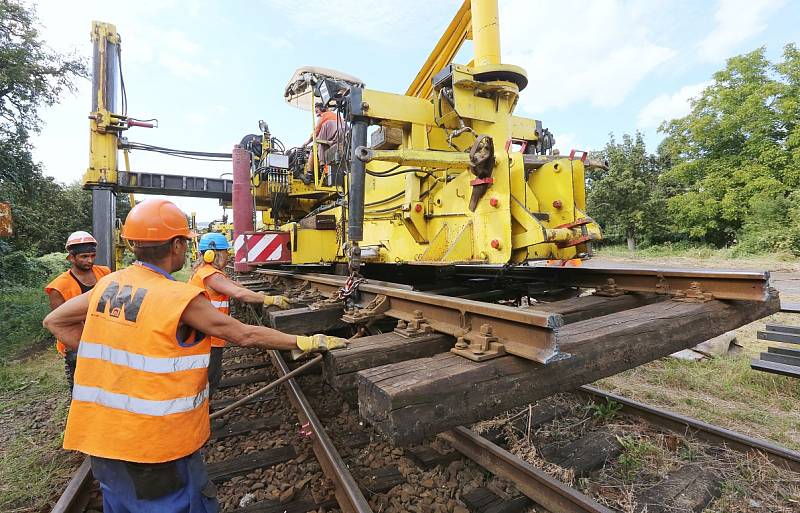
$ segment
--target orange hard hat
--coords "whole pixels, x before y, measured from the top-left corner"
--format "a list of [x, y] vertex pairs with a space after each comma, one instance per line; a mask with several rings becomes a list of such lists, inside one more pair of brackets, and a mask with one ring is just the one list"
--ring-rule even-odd
[[189, 229], [187, 217], [174, 203], [163, 199], [148, 199], [134, 206], [128, 214], [122, 230], [122, 237], [128, 240], [146, 242], [165, 242], [175, 237], [193, 238], [197, 235]]

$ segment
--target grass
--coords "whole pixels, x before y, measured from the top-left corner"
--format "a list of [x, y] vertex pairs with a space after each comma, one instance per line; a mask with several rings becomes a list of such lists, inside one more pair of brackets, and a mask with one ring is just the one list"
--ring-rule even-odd
[[0, 365], [23, 349], [49, 336], [40, 323], [49, 310], [49, 302], [41, 287], [11, 287], [0, 289]]
[[9, 512], [41, 511], [50, 506], [70, 477], [73, 469], [81, 459], [75, 454], [60, 450], [64, 423], [68, 409], [68, 396], [66, 382], [63, 372], [63, 359], [53, 350], [49, 350], [26, 361], [0, 366], [0, 416], [3, 420], [0, 434], [0, 511]]
[[788, 253], [743, 254], [736, 248], [717, 248], [700, 245], [690, 245], [683, 243], [648, 246], [641, 246], [633, 251], [628, 250], [626, 245], [603, 245], [595, 248], [595, 256], [602, 257], [647, 260], [657, 258], [669, 258], [692, 259], [707, 261], [717, 261], [721, 260], [734, 262], [751, 261], [797, 262], [799, 258]]
[[666, 459], [666, 451], [649, 439], [645, 437], [630, 435], [625, 435], [617, 438], [622, 448], [622, 452], [617, 460], [620, 467], [620, 471], [626, 480], [635, 480], [638, 476], [642, 468], [650, 461], [660, 461]]
[[607, 398], [606, 402], [592, 402], [588, 407], [593, 417], [601, 421], [606, 421], [612, 419], [622, 408], [622, 404]]
[[[48, 511], [83, 457], [79, 454], [61, 450], [64, 426], [69, 406], [67, 386], [63, 368], [63, 359], [47, 341], [51, 336], [41, 325], [41, 321], [49, 311], [49, 303], [41, 285], [34, 287], [15, 286], [0, 289], [0, 511], [13, 513]], [[176, 279], [186, 282], [191, 275], [191, 267], [188, 263], [182, 270], [174, 273]], [[20, 360], [20, 355], [31, 353], [29, 358]]]
[[[768, 439], [796, 450], [800, 450], [800, 412], [795, 408], [800, 400], [800, 382], [795, 379], [754, 371], [749, 366], [750, 359], [758, 348], [747, 349], [740, 354], [731, 354], [704, 361], [694, 362], [671, 359], [662, 359], [602, 380], [597, 384], [602, 388], [651, 404], [668, 408], [704, 421], [759, 437]], [[740, 338], [746, 345], [748, 340]]]

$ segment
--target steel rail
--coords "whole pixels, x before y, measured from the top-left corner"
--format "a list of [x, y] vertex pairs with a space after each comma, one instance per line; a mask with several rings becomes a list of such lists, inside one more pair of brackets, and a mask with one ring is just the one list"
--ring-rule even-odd
[[[312, 447], [324, 472], [334, 483], [337, 501], [343, 512], [348, 513], [373, 513], [369, 505], [349, 471], [345, 463], [335, 448], [334, 445], [300, 387], [294, 378], [290, 378], [286, 383], [287, 392], [304, 427], [310, 428], [312, 438]], [[270, 355], [279, 373], [284, 376], [291, 371], [278, 351], [271, 350]]]
[[[408, 322], [414, 321], [416, 312], [420, 313], [433, 330], [456, 337], [470, 338], [477, 335], [482, 325], [491, 325], [492, 333], [504, 346], [506, 352], [541, 363], [547, 363], [557, 357], [559, 353], [555, 329], [563, 325], [563, 318], [558, 314], [519, 309], [496, 304], [432, 294], [410, 290], [397, 285], [367, 281], [358, 286], [360, 295], [359, 306], [366, 306], [379, 295], [387, 299], [388, 309], [381, 314]], [[346, 284], [347, 277], [342, 276], [259, 269], [257, 273], [313, 284], [324, 295], [331, 297]]]
[[91, 467], [90, 457], [86, 456], [84, 460], [68, 483], [52, 510], [52, 513], [82, 513], [89, 501], [93, 479]]
[[552, 513], [614, 513], [613, 511], [575, 489], [561, 482], [525, 461], [463, 426], [460, 426], [439, 435], [462, 454], [501, 478], [511, 481], [525, 495]]
[[761, 452], [775, 464], [787, 468], [796, 472], [800, 472], [800, 453], [765, 440], [752, 437], [673, 412], [655, 407], [589, 386], [581, 386], [578, 390], [584, 394], [621, 404], [623, 413], [643, 418], [652, 423], [667, 430], [683, 434], [690, 433], [699, 438], [714, 445], [726, 447], [735, 451], [745, 453], [753, 451]]
[[619, 289], [632, 292], [649, 292], [673, 295], [690, 289], [693, 283], [697, 283], [703, 292], [712, 294], [714, 299], [766, 301], [770, 298], [769, 272], [696, 269], [667, 269], [614, 266], [602, 267], [558, 267], [538, 265], [524, 265], [508, 267], [493, 265], [473, 265], [459, 264], [454, 266], [457, 275], [465, 277], [504, 277], [525, 280], [553, 282], [563, 285], [590, 288], [602, 287], [607, 284], [607, 280], [613, 279]]
[[[285, 383], [288, 397], [302, 423], [302, 428], [309, 428], [312, 439], [312, 448], [326, 476], [334, 483], [337, 501], [343, 513], [372, 513], [371, 508], [324, 428], [295, 378], [289, 378]], [[270, 350], [268, 352], [281, 378], [289, 375], [291, 371], [278, 350]], [[251, 304], [247, 306], [256, 323], [263, 326], [260, 318], [256, 313]]]

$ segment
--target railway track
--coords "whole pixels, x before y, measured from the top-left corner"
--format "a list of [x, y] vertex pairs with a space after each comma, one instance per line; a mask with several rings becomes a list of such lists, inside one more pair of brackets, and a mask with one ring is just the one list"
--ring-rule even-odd
[[[553, 513], [608, 513], [615, 511], [501, 447], [497, 432], [480, 433], [462, 426], [449, 431], [431, 444], [409, 448], [394, 448], [368, 427], [362, 425], [343, 397], [330, 393], [319, 375], [291, 379], [285, 386], [293, 397], [293, 411], [280, 411], [281, 393], [276, 391], [247, 405], [227, 422], [216, 422], [212, 439], [206, 450], [210, 477], [218, 483], [222, 511], [265, 512], [337, 510], [365, 512], [406, 511], [449, 511], [463, 512], [514, 511], [549, 511]], [[800, 458], [797, 452], [589, 388], [584, 387], [575, 393], [575, 398], [619, 402], [625, 413], [651, 422], [659, 430], [710, 441], [743, 452], [761, 453], [777, 465], [797, 470]], [[275, 368], [277, 355], [230, 349], [225, 359], [226, 378], [214, 408], [222, 408], [289, 370], [285, 363]], [[83, 464], [53, 511], [64, 512], [84, 511], [92, 481], [87, 462]], [[535, 430], [558, 417], [555, 411], [529, 423], [527, 419], [522, 425]], [[314, 491], [308, 486], [310, 479], [323, 480], [322, 473], [331, 481]], [[488, 478], [478, 470], [479, 466], [509, 485], [506, 489], [498, 488], [496, 478]], [[302, 411], [300, 422], [284, 417]], [[294, 475], [287, 475], [285, 467], [295, 464]], [[306, 398], [300, 384], [315, 394]], [[307, 481], [298, 489], [287, 484]], [[317, 456], [317, 462], [307, 456], [312, 450]]]
[[[282, 395], [278, 389], [246, 400], [266, 384], [287, 376], [291, 370], [278, 352], [265, 352], [231, 347], [225, 353], [220, 388], [210, 406], [212, 411], [223, 413], [244, 398], [245, 402], [234, 411], [212, 421], [212, 435], [204, 450], [210, 480], [216, 484], [222, 511], [263, 512], [303, 511], [334, 508], [356, 513], [371, 513], [370, 508], [296, 381], [290, 377], [283, 383], [290, 402], [281, 400]], [[54, 508], [54, 512], [83, 512], [92, 499], [92, 482], [90, 465], [87, 458], [79, 468]], [[317, 459], [307, 457], [313, 451]], [[96, 496], [92, 507], [98, 507]]]
[[[286, 380], [283, 386], [251, 400], [221, 421], [214, 420], [212, 439], [205, 450], [210, 476], [217, 483], [222, 511], [261, 512], [307, 511], [388, 512], [394, 511], [479, 513], [522, 511], [579, 512], [614, 512], [594, 487], [585, 494], [554, 477], [542, 455], [531, 462], [520, 456], [508, 433], [520, 432], [519, 421], [501, 419], [485, 433], [482, 426], [455, 426], [441, 434], [434, 442], [410, 447], [395, 446], [372, 427], [363, 423], [352, 405], [353, 391], [332, 390], [326, 383], [330, 377], [327, 370], [321, 375], [309, 375]], [[741, 452], [762, 455], [776, 465], [796, 472], [800, 466], [797, 452], [585, 387], [574, 393], [574, 401], [604, 401], [619, 405], [619, 413], [649, 422], [652, 432], [665, 433]], [[211, 408], [217, 412], [291, 371], [278, 352], [265, 353], [241, 348], [226, 349], [223, 383]], [[53, 512], [82, 512], [91, 495], [92, 478], [86, 462], [72, 479]], [[524, 419], [528, 444], [536, 440], [531, 431], [547, 431], [546, 426], [574, 414], [552, 411], [539, 418], [530, 406], [529, 411], [515, 413], [517, 419]], [[571, 459], [560, 453], [575, 445], [565, 444], [547, 455], [567, 468]], [[620, 451], [592, 461], [613, 467], [618, 464]], [[250, 311], [239, 314], [254, 324], [272, 317]], [[584, 416], [573, 422], [603, 430], [592, 421], [586, 422], [586, 408], [576, 408]], [[613, 446], [615, 437], [593, 435], [590, 429], [588, 440], [602, 440]], [[275, 284], [252, 281], [253, 288], [275, 290]], [[306, 289], [307, 302], [320, 299]], [[331, 330], [344, 329], [342, 324], [333, 323]], [[325, 312], [312, 311], [312, 316], [323, 317]], [[326, 286], [328, 276], [316, 280]], [[282, 399], [284, 390], [289, 395], [289, 403]], [[585, 438], [583, 432], [571, 443]], [[574, 482], [589, 483], [587, 477]], [[376, 287], [375, 295], [386, 290]], [[475, 310], [479, 316], [487, 310]]]

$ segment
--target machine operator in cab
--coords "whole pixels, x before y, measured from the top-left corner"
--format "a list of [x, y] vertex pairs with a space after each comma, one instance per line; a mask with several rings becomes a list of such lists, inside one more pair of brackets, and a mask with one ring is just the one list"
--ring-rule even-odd
[[[51, 310], [55, 309], [68, 300], [91, 290], [100, 278], [112, 272], [108, 267], [95, 264], [97, 241], [90, 233], [83, 231], [76, 231], [68, 237], [65, 246], [67, 253], [67, 259], [70, 264], [70, 269], [57, 276], [43, 289], [48, 296]], [[56, 349], [65, 358], [65, 372], [70, 390], [72, 389], [77, 355], [74, 351], [67, 350], [62, 341], [56, 340]]]
[[[242, 302], [275, 306], [282, 309], [288, 308], [290, 302], [283, 296], [270, 296], [259, 292], [255, 292], [239, 285], [225, 275], [224, 270], [229, 258], [228, 250], [230, 246], [228, 240], [222, 233], [211, 232], [203, 235], [200, 240], [198, 246], [200, 257], [194, 264], [194, 271], [189, 283], [205, 290], [208, 295], [212, 305], [225, 315], [229, 315], [229, 305], [230, 297]], [[208, 370], [209, 384], [209, 400], [213, 395], [219, 385], [222, 367], [222, 355], [226, 342], [223, 338], [211, 337], [210, 342], [211, 346], [210, 359]]]
[[150, 199], [135, 206], [128, 215], [121, 235], [132, 244], [137, 260], [133, 265], [99, 279], [93, 290], [71, 299], [47, 315], [43, 323], [71, 351], [78, 351], [73, 394], [64, 437], [64, 449], [80, 451], [90, 456], [93, 475], [101, 484], [105, 512], [172, 512], [203, 513], [219, 511], [214, 487], [208, 478], [200, 450], [210, 435], [207, 374], [211, 337], [223, 338], [236, 345], [269, 349], [298, 349], [304, 352], [343, 348], [345, 340], [323, 335], [295, 336], [271, 329], [243, 324], [213, 308], [204, 289], [175, 280], [171, 273], [182, 269], [191, 237], [186, 215], [168, 200]]
[[[302, 144], [305, 149], [315, 138], [317, 142], [317, 152], [318, 160], [321, 166], [327, 163], [326, 158], [326, 152], [339, 140], [340, 132], [344, 130], [345, 124], [344, 120], [333, 111], [329, 110], [327, 106], [321, 102], [317, 102], [314, 107], [317, 119], [314, 133]], [[313, 173], [313, 152], [306, 162], [306, 173]]]

